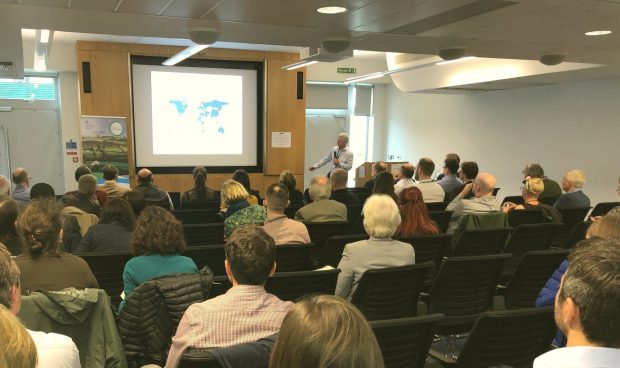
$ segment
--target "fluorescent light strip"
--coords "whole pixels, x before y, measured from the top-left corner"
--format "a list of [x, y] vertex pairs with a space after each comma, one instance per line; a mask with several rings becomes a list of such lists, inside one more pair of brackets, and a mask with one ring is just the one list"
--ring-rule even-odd
[[468, 61], [475, 59], [477, 58], [474, 56], [470, 56], [466, 57], [463, 57], [458, 59], [441, 61], [434, 64], [438, 66], [443, 65], [451, 64]]
[[211, 45], [201, 45], [195, 44], [190, 46], [173, 56], [163, 62], [162, 61], [162, 65], [170, 66], [174, 65], [209, 47]]
[[385, 72], [375, 72], [377, 73], [373, 73], [356, 77], [346, 79], [343, 83], [348, 84], [356, 82], [380, 78], [386, 75]]
[[302, 61], [292, 64], [288, 65], [284, 67], [283, 68], [287, 70], [292, 70], [296, 69], [310, 65], [315, 64], [319, 62], [318, 60], [311, 60], [309, 61]]

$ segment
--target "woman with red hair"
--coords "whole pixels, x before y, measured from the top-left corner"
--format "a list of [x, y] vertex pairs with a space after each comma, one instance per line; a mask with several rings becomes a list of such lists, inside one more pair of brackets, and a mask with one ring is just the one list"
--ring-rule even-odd
[[401, 191], [399, 196], [401, 207], [401, 216], [402, 220], [395, 236], [423, 235], [430, 234], [436, 234], [439, 232], [436, 224], [429, 218], [427, 209], [422, 197], [422, 193], [418, 187], [410, 187]]

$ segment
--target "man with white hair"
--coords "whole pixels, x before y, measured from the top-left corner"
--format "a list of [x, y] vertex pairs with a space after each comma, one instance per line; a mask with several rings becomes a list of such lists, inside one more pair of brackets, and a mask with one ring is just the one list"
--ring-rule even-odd
[[568, 209], [590, 207], [590, 198], [581, 191], [586, 182], [585, 173], [581, 170], [570, 170], [565, 173], [561, 183], [561, 187], [566, 193], [559, 196], [554, 203], [554, 207], [561, 209]]
[[9, 181], [5, 176], [1, 175], [0, 176], [0, 200], [9, 199], [11, 190], [11, 185]]
[[330, 162], [332, 163], [332, 167], [330, 172], [335, 169], [340, 168], [349, 171], [352, 167], [354, 154], [352, 153], [347, 145], [349, 141], [349, 135], [345, 133], [339, 133], [337, 141], [337, 145], [333, 147], [325, 157], [321, 160], [309, 168], [310, 171], [314, 171], [316, 169], [321, 167]]
[[329, 199], [331, 194], [332, 188], [330, 181], [326, 176], [316, 176], [311, 181], [309, 191], [310, 196], [313, 202], [303, 207], [296, 212], [295, 216], [295, 220], [307, 222], [320, 222], [343, 221], [347, 221], [347, 209], [345, 205], [339, 202]]

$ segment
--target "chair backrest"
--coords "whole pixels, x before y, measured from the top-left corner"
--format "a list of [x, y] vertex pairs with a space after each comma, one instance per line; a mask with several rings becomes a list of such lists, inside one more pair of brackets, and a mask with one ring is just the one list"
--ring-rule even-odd
[[373, 194], [372, 193], [366, 192], [359, 192], [361, 193], [357, 193], [358, 199], [359, 199], [361, 204], [363, 205], [368, 198], [369, 197]]
[[540, 291], [551, 276], [568, 254], [568, 250], [545, 250], [543, 251], [534, 251], [525, 253], [521, 259], [512, 277], [508, 283], [505, 296], [507, 309], [527, 308], [533, 307], [536, 299]]
[[220, 368], [222, 367], [218, 361], [210, 351], [203, 349], [193, 349], [189, 348], [181, 357], [179, 363], [178, 368]]
[[377, 340], [380, 348], [382, 352], [386, 368], [424, 368], [426, 357], [429, 351], [434, 335], [433, 331], [436, 324], [443, 318], [443, 314], [434, 314], [424, 316], [378, 321], [369, 321]]
[[520, 225], [529, 224], [538, 224], [544, 222], [542, 210], [520, 210], [518, 211], [511, 211], [507, 213], [509, 227], [516, 227]]
[[427, 208], [428, 211], [445, 211], [446, 207], [448, 206], [449, 202], [433, 202], [429, 203], [425, 202], [425, 204]]
[[218, 214], [218, 210], [208, 209], [191, 209], [187, 210], [177, 210], [173, 211], [174, 216], [180, 221], [184, 224], [196, 224], [213, 223], [222, 222], [222, 218]]
[[476, 322], [458, 358], [458, 367], [478, 367], [505, 366], [517, 368], [531, 367], [535, 358], [548, 350], [556, 330], [553, 315], [553, 307], [546, 308], [535, 308], [522, 310], [489, 312], [482, 314]]
[[456, 257], [444, 258], [429, 293], [429, 313], [443, 313], [447, 316], [464, 316], [477, 314], [487, 310], [492, 306], [492, 302], [502, 264], [511, 255], [507, 254], [498, 254], [494, 255], [467, 257]]
[[118, 305], [121, 300], [120, 296], [124, 289], [123, 280], [123, 272], [126, 262], [130, 260], [134, 255], [130, 252], [123, 252], [121, 253], [111, 253], [99, 254], [95, 253], [87, 254], [74, 254], [84, 259], [89, 266], [98, 283], [99, 287], [104, 290], [110, 297], [113, 305]]
[[349, 187], [351, 188], [347, 188], [347, 190], [352, 192], [357, 195], [361, 193], [368, 193], [368, 191], [366, 187]]
[[562, 216], [562, 222], [566, 225], [570, 226], [575, 225], [580, 222], [584, 221], [586, 216], [592, 207], [582, 207], [584, 208], [562, 209], [558, 209]]
[[363, 273], [351, 301], [365, 316], [367, 320], [376, 320], [412, 317], [416, 315], [418, 299], [424, 282], [424, 272], [435, 267], [434, 261], [418, 264], [367, 270]]
[[351, 205], [347, 206], [347, 220], [351, 228], [350, 227], [349, 233], [353, 234], [352, 229], [358, 221], [362, 213], [363, 204], [358, 204], [360, 205]]
[[279, 272], [268, 278], [265, 287], [268, 292], [277, 296], [282, 300], [289, 301], [295, 301], [306, 295], [313, 294], [326, 294], [333, 295], [335, 291], [337, 279], [340, 272], [339, 268], [332, 270], [312, 271], [290, 272]]
[[401, 237], [397, 238], [397, 240], [411, 244], [413, 246], [415, 253], [415, 258], [417, 263], [434, 262], [435, 267], [427, 270], [425, 274], [425, 285], [429, 286], [435, 276], [441, 262], [443, 256], [447, 254], [451, 245], [451, 235], [447, 234], [435, 234], [433, 235], [420, 235]]
[[569, 249], [573, 247], [577, 243], [585, 238], [589, 227], [593, 223], [590, 221], [583, 221], [578, 223], [574, 226], [565, 243], [564, 244], [564, 249]]
[[311, 269], [310, 255], [313, 248], [314, 248], [314, 244], [310, 243], [311, 244], [285, 244], [277, 245], [276, 250], [276, 272], [306, 271]]
[[194, 210], [203, 209], [212, 210], [218, 212], [220, 208], [220, 202], [218, 201], [206, 201], [204, 202], [182, 202], [181, 204], [181, 208], [179, 209], [186, 210]]
[[517, 204], [523, 204], [524, 202], [524, 200], [522, 196], [521, 195], [518, 195], [514, 196], [507, 196], [502, 200], [502, 204], [507, 202], [511, 202]]
[[226, 275], [224, 263], [225, 257], [224, 247], [223, 243], [218, 245], [208, 245], [187, 247], [182, 254], [193, 259], [199, 270], [206, 266], [208, 266], [213, 272], [213, 274], [219, 276]]
[[290, 219], [294, 219], [295, 213], [302, 207], [287, 207], [284, 211], [285, 215]]
[[506, 243], [506, 241], [512, 230], [512, 228], [487, 228], [489, 229], [468, 230], [464, 231], [461, 235], [458, 242], [453, 250], [452, 255], [455, 256], [467, 256], [480, 255], [497, 254], [502, 252]]
[[210, 223], [208, 224], [193, 224], [183, 225], [184, 235], [188, 246], [223, 244], [224, 242], [224, 223]]
[[550, 206], [553, 206], [559, 196], [549, 196], [551, 197], [547, 197], [539, 198], [539, 201], [544, 204], [546, 204]]
[[453, 211], [445, 211], [429, 211], [428, 214], [431, 220], [432, 220], [437, 224], [440, 233], [446, 233], [449, 224], [453, 213]]
[[343, 250], [347, 244], [367, 239], [370, 237], [364, 233], [359, 235], [343, 235], [333, 236], [327, 239], [327, 243], [323, 250], [320, 262], [320, 266], [330, 265], [335, 268], [337, 267], [342, 257]]
[[349, 228], [349, 223], [340, 221], [338, 222], [305, 222], [311, 241], [316, 245], [315, 252], [321, 252], [326, 244], [328, 238], [338, 235], [345, 235]]
[[180, 209], [181, 207], [181, 203], [180, 198], [181, 200], [181, 196], [180, 192], [168, 192], [169, 195], [173, 205], [175, 209]]
[[[515, 228], [510, 236], [505, 249], [505, 253], [520, 254], [530, 251], [546, 250], [551, 246], [554, 233], [561, 226], [560, 224], [544, 223], [538, 224], [529, 224], [521, 225]], [[521, 211], [512, 211], [515, 212], [523, 212]]]
[[596, 204], [594, 208], [590, 214], [590, 216], [603, 216], [607, 214], [610, 210], [618, 206], [620, 206], [620, 202], [602, 202], [597, 204]]

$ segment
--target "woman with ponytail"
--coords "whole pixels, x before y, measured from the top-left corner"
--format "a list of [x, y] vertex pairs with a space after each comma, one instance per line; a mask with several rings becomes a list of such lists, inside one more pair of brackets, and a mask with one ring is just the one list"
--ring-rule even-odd
[[201, 166], [196, 166], [193, 171], [194, 187], [190, 190], [183, 193], [181, 200], [183, 202], [199, 203], [209, 201], [218, 201], [219, 199], [216, 191], [206, 186], [207, 178], [207, 171], [205, 167]]
[[61, 243], [63, 232], [63, 217], [58, 203], [53, 200], [36, 200], [31, 203], [21, 215], [18, 220], [18, 226], [26, 239], [26, 251], [14, 259], [21, 271], [21, 283], [22, 291], [38, 289], [56, 291], [71, 287], [79, 289], [88, 288], [98, 288], [97, 282], [87, 263], [82, 258], [61, 251]]

